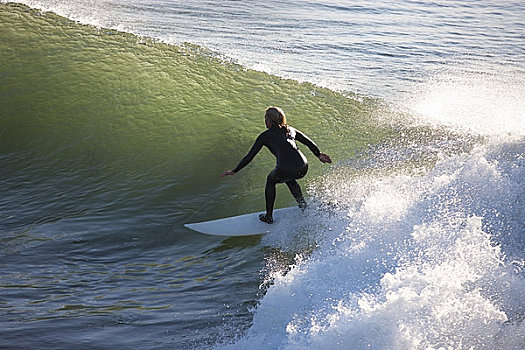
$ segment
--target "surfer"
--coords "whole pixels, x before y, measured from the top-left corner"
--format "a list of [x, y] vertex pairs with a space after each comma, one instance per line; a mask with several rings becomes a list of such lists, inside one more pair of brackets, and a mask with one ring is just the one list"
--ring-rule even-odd
[[257, 153], [261, 150], [262, 146], [266, 146], [275, 157], [277, 162], [276, 167], [268, 175], [265, 189], [266, 213], [259, 216], [260, 220], [269, 224], [273, 224], [273, 210], [275, 199], [277, 183], [285, 183], [288, 187], [301, 209], [306, 209], [306, 204], [301, 189], [296, 180], [305, 176], [308, 169], [307, 159], [297, 147], [296, 140], [306, 145], [319, 160], [323, 163], [331, 163], [332, 161], [328, 155], [321, 153], [316, 144], [304, 134], [287, 124], [285, 114], [280, 108], [271, 106], [266, 109], [265, 116], [265, 122], [267, 129], [258, 136], [248, 153], [238, 164], [234, 170], [222, 172], [221, 177], [234, 175], [251, 162]]

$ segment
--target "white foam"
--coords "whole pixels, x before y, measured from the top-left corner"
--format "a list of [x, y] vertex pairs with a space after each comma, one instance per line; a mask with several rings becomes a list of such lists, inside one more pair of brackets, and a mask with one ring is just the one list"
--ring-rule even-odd
[[[478, 148], [470, 154], [454, 156], [442, 160], [427, 174], [420, 176], [398, 174], [378, 176], [346, 176], [344, 168], [312, 189], [321, 200], [338, 204], [338, 208], [324, 214], [324, 228], [317, 227], [318, 247], [308, 256], [297, 260], [288, 273], [272, 275], [274, 282], [254, 312], [253, 324], [246, 335], [234, 344], [220, 347], [227, 349], [457, 349], [521, 349], [525, 341], [525, 276], [518, 266], [524, 262], [523, 224], [525, 163], [523, 142], [514, 142], [503, 145]], [[279, 235], [268, 235], [263, 243], [280, 246], [282, 239]]]
[[412, 93], [412, 97], [403, 103], [418, 116], [422, 122], [440, 126], [446, 126], [458, 131], [464, 131], [481, 135], [512, 137], [520, 137], [525, 135], [525, 82], [522, 75], [510, 75], [503, 72], [494, 75], [457, 72], [448, 72], [439, 75], [430, 81], [420, 86], [418, 91]]

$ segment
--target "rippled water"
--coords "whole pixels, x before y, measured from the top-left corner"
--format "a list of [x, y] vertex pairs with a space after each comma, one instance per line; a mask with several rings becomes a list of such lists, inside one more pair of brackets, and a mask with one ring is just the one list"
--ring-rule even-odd
[[[407, 349], [450, 348], [459, 349], [522, 349], [525, 342], [524, 213], [525, 118], [524, 5], [516, 0], [495, 4], [485, 1], [396, 2], [276, 1], [88, 1], [22, 1], [76, 21], [3, 1], [0, 5], [0, 269], [0, 348], [155, 348]], [[218, 174], [236, 165], [263, 127], [262, 116], [267, 105], [281, 105], [291, 124], [311, 136], [336, 162], [327, 168], [310, 156], [310, 172], [301, 182], [313, 209], [304, 219], [267, 236], [224, 239], [197, 234], [182, 227], [184, 223], [262, 210], [264, 178], [275, 162], [267, 151], [232, 179], [220, 180]], [[279, 188], [277, 207], [294, 204], [285, 188]]]
[[391, 99], [401, 93], [412, 92], [415, 83], [423, 83], [433, 76], [449, 69], [496, 75], [500, 72], [510, 76], [525, 73], [524, 37], [525, 27], [522, 19], [525, 12], [525, 4], [518, 0], [500, 2], [488, 1], [374, 1], [266, 1], [260, 2], [210, 1], [85, 1], [81, 5], [67, 1], [23, 1], [28, 4], [52, 10], [71, 18], [104, 27], [109, 27], [157, 38], [172, 43], [193, 42], [220, 52], [248, 67], [302, 81], [308, 81], [332, 88]]

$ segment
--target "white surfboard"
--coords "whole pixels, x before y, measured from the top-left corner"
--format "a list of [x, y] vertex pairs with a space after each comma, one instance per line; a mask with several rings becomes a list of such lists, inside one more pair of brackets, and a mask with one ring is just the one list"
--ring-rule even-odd
[[259, 215], [263, 212], [245, 214], [237, 216], [202, 222], [185, 224], [184, 226], [195, 231], [206, 234], [220, 236], [243, 236], [265, 234], [270, 232], [278, 226], [280, 222], [291, 220], [293, 222], [294, 218], [298, 217], [301, 211], [298, 207], [288, 207], [274, 210], [273, 215], [274, 223], [270, 225], [259, 220]]

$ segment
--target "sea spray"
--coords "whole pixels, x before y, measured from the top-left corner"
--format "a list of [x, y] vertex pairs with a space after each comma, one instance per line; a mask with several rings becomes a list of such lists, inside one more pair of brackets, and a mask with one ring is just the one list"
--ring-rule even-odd
[[[288, 273], [274, 275], [274, 282], [260, 302], [254, 314], [254, 323], [247, 335], [230, 348], [333, 349], [345, 348], [400, 349], [434, 349], [443, 348], [466, 349], [518, 349], [524, 344], [525, 284], [523, 272], [516, 269], [516, 261], [523, 261], [523, 242], [520, 238], [520, 226], [512, 226], [523, 209], [523, 163], [517, 170], [514, 162], [504, 161], [510, 154], [486, 150], [443, 159], [429, 172], [422, 176], [407, 176], [399, 173], [379, 178], [353, 176], [345, 183], [325, 179], [314, 192], [328, 202], [338, 198], [338, 209], [332, 210], [332, 218], [325, 217], [327, 229], [320, 234], [319, 246], [308, 256], [297, 260]], [[281, 238], [268, 235], [265, 239], [266, 244], [281, 243]], [[514, 156], [522, 157], [523, 148], [516, 148]], [[512, 244], [503, 243], [505, 235], [512, 237]], [[522, 244], [516, 251], [511, 247]]]
[[[244, 338], [224, 348], [337, 349], [441, 349], [521, 349], [525, 343], [525, 287], [523, 219], [525, 215], [525, 151], [522, 107], [515, 102], [520, 88], [507, 95], [503, 86], [489, 82], [498, 92], [475, 85], [463, 85], [448, 88], [488, 95], [480, 97], [486, 109], [470, 108], [473, 99], [454, 101], [446, 108], [426, 116], [420, 108], [418, 118], [405, 119], [413, 126], [400, 127], [401, 138], [372, 149], [366, 156], [342, 163], [330, 173], [310, 185], [310, 194], [320, 205], [319, 211], [310, 214], [319, 224], [313, 229], [316, 248], [298, 256], [295, 263], [281, 273], [272, 273], [273, 283], [254, 311], [254, 322]], [[266, 244], [287, 249], [294, 246], [282, 234], [269, 234], [263, 239]], [[507, 96], [509, 108], [494, 117], [494, 94]], [[417, 102], [438, 103], [442, 96], [430, 94]], [[456, 117], [443, 122], [440, 113], [455, 113]], [[400, 126], [397, 114], [391, 121]], [[303, 227], [313, 227], [307, 218]], [[331, 207], [330, 214], [320, 208]], [[294, 249], [305, 250], [300, 244]]]
[[[210, 348], [217, 337], [240, 338], [237, 349], [250, 342], [253, 348], [343, 348], [354, 347], [401, 348], [466, 347], [523, 349], [523, 276], [524, 272], [523, 141], [520, 78], [504, 74], [495, 80], [436, 79], [446, 84], [423, 87], [406, 106], [421, 121], [414, 129], [414, 118], [403, 119], [391, 128], [384, 110], [374, 110], [377, 120], [369, 120], [370, 106], [323, 88], [252, 71], [229, 63], [208, 50], [194, 45], [174, 46], [104, 28], [83, 26], [65, 19], [2, 1], [0, 35], [2, 77], [1, 182], [0, 215], [2, 266], [2, 346], [15, 347]], [[278, 100], [293, 124], [311, 135], [337, 161], [327, 174], [312, 158], [310, 171], [303, 183], [309, 189], [311, 208], [305, 220], [266, 238], [218, 240], [186, 232], [182, 223], [262, 209], [264, 178], [275, 160], [263, 155], [236, 181], [220, 182], [217, 176], [233, 159], [243, 155], [262, 126], [263, 109]], [[377, 86], [405, 89], [406, 77], [426, 80], [420, 59], [440, 68], [449, 61], [431, 42], [408, 47], [386, 27], [373, 33], [373, 46], [392, 51], [383, 39], [391, 38], [405, 47], [399, 56], [364, 45], [337, 45], [328, 50], [313, 50], [307, 39], [303, 44], [308, 52], [340, 52], [341, 61], [328, 54], [326, 65], [306, 53], [303, 58], [321, 69], [336, 68], [337, 78], [366, 86], [366, 82], [337, 64], [350, 61]], [[510, 7], [507, 2], [494, 13], [516, 36], [492, 27], [490, 32], [510, 45], [509, 57], [478, 45], [487, 38], [486, 26], [475, 36], [465, 27], [449, 31], [455, 39], [466, 38], [479, 49], [475, 55], [468, 45], [453, 45], [448, 49], [495, 62], [494, 66], [518, 64], [508, 72], [520, 73], [521, 58], [514, 53], [521, 40], [520, 2]], [[139, 17], [130, 30], [143, 27], [141, 6], [91, 1], [99, 10], [87, 22], [98, 25], [100, 17], [134, 10]], [[295, 60], [283, 60], [275, 51], [267, 50], [273, 60], [290, 64], [301, 80], [308, 77]], [[153, 6], [156, 29], [158, 14], [172, 14], [169, 1]], [[432, 41], [435, 28], [425, 25], [414, 28]], [[428, 6], [443, 16], [450, 8], [428, 2]], [[279, 205], [289, 205], [293, 200], [284, 188]], [[408, 62], [410, 69], [392, 70], [392, 63]], [[361, 16], [384, 20], [383, 10]], [[215, 3], [208, 7], [214, 19], [218, 18]], [[510, 11], [518, 23], [507, 26]], [[486, 17], [473, 16], [473, 21], [483, 24]], [[491, 121], [508, 121], [492, 128]], [[74, 11], [84, 6], [69, 2]], [[301, 35], [306, 22], [298, 20]], [[189, 16], [187, 23], [202, 23]]]
[[402, 101], [397, 101], [397, 105], [406, 107], [422, 124], [448, 128], [457, 132], [507, 139], [514, 137], [521, 138], [525, 133], [525, 86], [522, 75], [513, 75], [503, 71], [493, 71], [489, 74], [477, 74], [467, 71], [465, 66], [450, 67], [447, 71], [437, 73], [426, 82], [413, 88], [409, 97]]

